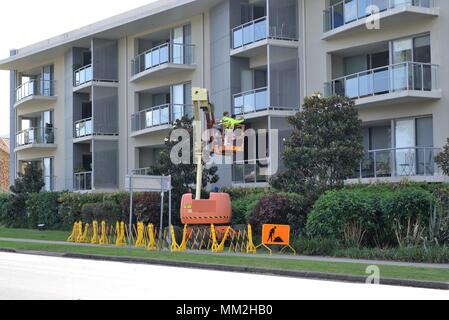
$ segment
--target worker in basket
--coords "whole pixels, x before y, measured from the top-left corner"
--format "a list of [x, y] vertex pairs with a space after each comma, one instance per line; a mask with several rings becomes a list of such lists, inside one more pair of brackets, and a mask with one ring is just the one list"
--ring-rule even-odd
[[245, 119], [243, 118], [239, 120], [237, 120], [235, 115], [230, 116], [228, 112], [224, 112], [222, 120], [220, 122], [224, 129], [222, 133], [224, 137], [224, 145], [227, 146], [231, 146], [233, 145], [234, 135], [234, 131], [236, 127], [245, 123]]

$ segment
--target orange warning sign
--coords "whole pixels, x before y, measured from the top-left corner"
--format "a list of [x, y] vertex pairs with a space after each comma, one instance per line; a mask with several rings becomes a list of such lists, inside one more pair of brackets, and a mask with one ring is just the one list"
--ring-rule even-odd
[[279, 245], [290, 246], [290, 225], [263, 225], [262, 235], [263, 239], [262, 238], [262, 243], [266, 245]]

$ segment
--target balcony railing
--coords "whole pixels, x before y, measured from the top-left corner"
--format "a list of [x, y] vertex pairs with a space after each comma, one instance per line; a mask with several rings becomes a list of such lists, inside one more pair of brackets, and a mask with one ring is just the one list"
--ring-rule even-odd
[[146, 129], [164, 125], [168, 125], [173, 123], [177, 120], [180, 120], [183, 116], [188, 115], [188, 116], [193, 114], [193, 108], [191, 105], [173, 104], [164, 104], [164, 105], [153, 107], [139, 112], [132, 115], [132, 131], [135, 132]]
[[152, 170], [150, 170], [152, 169], [148, 167], [146, 168], [141, 168], [132, 170], [131, 174], [132, 173], [134, 175], [151, 175]]
[[92, 118], [87, 118], [75, 122], [74, 125], [74, 137], [77, 138], [82, 138], [84, 137], [93, 135], [93, 123]]
[[44, 80], [38, 79], [36, 80], [31, 80], [21, 85], [16, 88], [16, 94], [15, 101], [18, 102], [28, 97], [33, 96], [38, 96], [51, 97], [55, 95], [55, 81], [51, 80]]
[[93, 68], [91, 64], [86, 66], [85, 66], [75, 71], [74, 72], [74, 87], [77, 87], [93, 80]]
[[16, 134], [16, 146], [19, 147], [36, 144], [55, 144], [55, 128], [51, 127], [38, 127], [36, 128], [30, 128], [21, 131]]
[[297, 41], [295, 26], [287, 24], [282, 24], [278, 26], [272, 26], [268, 27], [268, 22], [267, 17], [262, 17], [236, 27], [232, 29], [232, 49], [237, 49], [242, 47], [268, 38], [273, 39], [293, 41]]
[[74, 173], [74, 190], [77, 191], [87, 191], [92, 190], [92, 172], [82, 172], [78, 173]]
[[269, 167], [269, 159], [264, 159], [260, 160], [239, 161], [235, 162], [233, 166], [233, 183], [238, 184], [245, 184], [268, 183], [268, 176], [266, 175], [266, 171]]
[[375, 178], [407, 177], [426, 176], [431, 176], [440, 175], [440, 170], [433, 159], [442, 151], [438, 148], [428, 147], [411, 147], [409, 148], [402, 148], [375, 150], [366, 152], [361, 162], [360, 167], [352, 178], [356, 179]]
[[274, 107], [268, 105], [268, 90], [267, 86], [262, 88], [256, 89], [236, 94], [233, 97], [234, 114], [239, 115], [245, 115], [262, 111], [270, 110], [291, 111], [296, 109], [292, 107]]
[[195, 45], [187, 44], [169, 43], [165, 43], [140, 54], [132, 60], [132, 69], [133, 75], [136, 75], [147, 70], [157, 67], [161, 65], [170, 63], [175, 64], [186, 65], [190, 65], [194, 63], [194, 57]]
[[396, 92], [413, 90], [416, 91], [430, 91], [438, 89], [438, 65], [423, 63], [406, 62], [365, 71], [339, 78], [325, 84], [325, 91], [327, 96], [334, 95], [346, 96], [352, 99], [357, 99]]
[[333, 5], [324, 11], [324, 31], [327, 32], [345, 25], [365, 18], [373, 14], [405, 6], [412, 6], [424, 8], [433, 8], [435, 5], [435, 0], [348, 0], [344, 0]]

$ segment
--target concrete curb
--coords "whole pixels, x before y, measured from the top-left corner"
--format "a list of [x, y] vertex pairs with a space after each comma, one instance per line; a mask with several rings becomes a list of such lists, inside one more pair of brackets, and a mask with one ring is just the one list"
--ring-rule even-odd
[[[325, 273], [274, 269], [269, 269], [253, 267], [233, 266], [228, 266], [209, 264], [203, 264], [187, 262], [163, 260], [119, 257], [91, 255], [81, 254], [67, 253], [63, 255], [65, 258], [82, 259], [101, 261], [119, 262], [151, 265], [173, 267], [195, 269], [216, 271], [244, 273], [273, 276], [279, 276], [306, 279], [315, 280], [331, 281], [355, 283], [362, 284], [366, 284], [367, 277]], [[411, 280], [389, 279], [381, 279], [381, 285], [408, 287], [427, 289], [444, 290], [449, 290], [449, 283]]]

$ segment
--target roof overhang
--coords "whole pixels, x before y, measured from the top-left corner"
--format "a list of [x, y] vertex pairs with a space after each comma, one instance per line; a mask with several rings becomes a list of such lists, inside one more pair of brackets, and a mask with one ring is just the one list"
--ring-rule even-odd
[[[75, 30], [17, 50], [17, 54], [0, 61], [0, 70], [26, 70], [41, 62], [44, 63], [64, 54], [72, 47], [84, 47], [89, 46], [91, 38], [118, 39], [141, 32], [143, 30], [155, 28], [161, 25], [165, 25], [189, 18], [207, 10], [223, 0], [160, 0], [150, 4]], [[32, 56], [33, 59], [28, 59]]]

